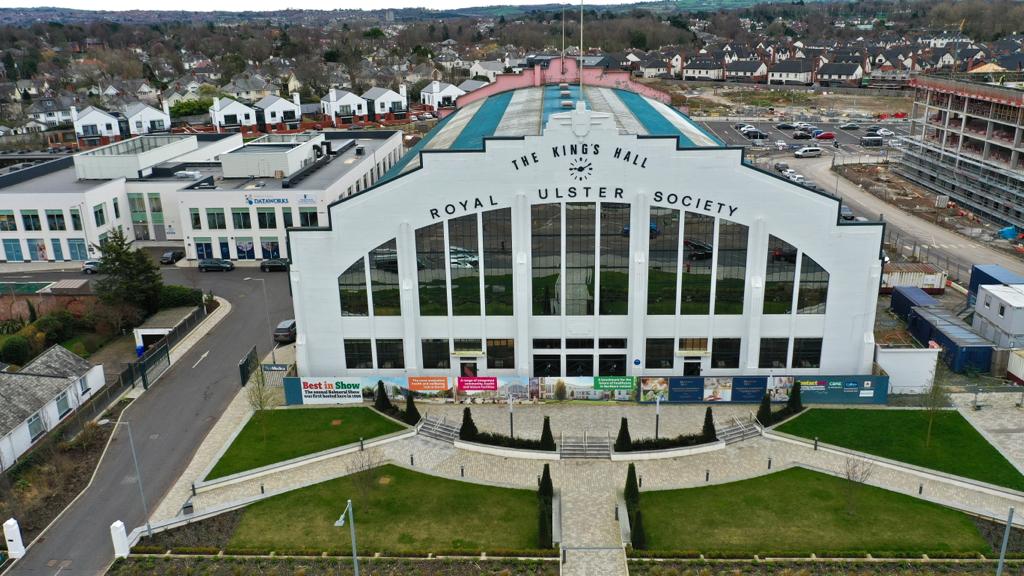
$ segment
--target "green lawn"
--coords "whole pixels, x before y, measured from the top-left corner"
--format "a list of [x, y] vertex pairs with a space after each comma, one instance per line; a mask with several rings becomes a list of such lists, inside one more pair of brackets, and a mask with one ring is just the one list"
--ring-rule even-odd
[[811, 439], [817, 436], [822, 442], [1018, 490], [1024, 490], [1024, 477], [956, 411], [941, 411], [935, 418], [930, 445], [925, 446], [928, 423], [928, 412], [923, 410], [891, 410], [821, 409], [815, 408], [779, 426], [778, 431]]
[[448, 480], [388, 465], [375, 470], [333, 480], [281, 495], [250, 505], [245, 511], [229, 545], [236, 548], [345, 550], [349, 542], [349, 527], [337, 528], [333, 525], [343, 510], [347, 499], [352, 498], [360, 553], [456, 550], [469, 552], [537, 548], [538, 524], [537, 498], [534, 491], [507, 489]]
[[801, 468], [787, 470], [744, 481], [699, 488], [641, 493], [641, 507], [649, 548], [653, 550], [744, 553], [794, 552], [823, 555], [847, 552], [968, 552], [991, 553], [990, 548], [967, 515], [922, 500]]
[[262, 411], [255, 413], [207, 477], [208, 480], [225, 476], [356, 442], [361, 438], [368, 439], [401, 430], [402, 426], [367, 407], [313, 408]]

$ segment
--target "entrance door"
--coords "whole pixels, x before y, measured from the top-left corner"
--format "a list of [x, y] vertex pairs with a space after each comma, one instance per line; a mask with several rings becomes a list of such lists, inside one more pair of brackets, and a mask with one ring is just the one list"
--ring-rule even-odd
[[212, 243], [208, 242], [197, 242], [196, 245], [197, 259], [209, 259], [214, 257], [213, 254]]
[[220, 258], [225, 259], [230, 259], [230, 247], [229, 242], [227, 238], [219, 238]]
[[683, 364], [683, 376], [701, 376], [701, 357], [685, 357]]
[[460, 360], [460, 371], [459, 373], [460, 377], [476, 377], [478, 374], [478, 366], [476, 358], [464, 358]]

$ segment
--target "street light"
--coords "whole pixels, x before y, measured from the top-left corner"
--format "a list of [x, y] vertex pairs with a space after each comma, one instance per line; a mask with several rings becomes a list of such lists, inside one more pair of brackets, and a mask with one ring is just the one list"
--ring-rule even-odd
[[510, 391], [508, 398], [509, 415], [510, 423], [510, 437], [514, 438], [513, 410], [513, 396]]
[[142, 477], [134, 444], [130, 421], [116, 422], [116, 424], [122, 424], [126, 427], [134, 466], [142, 504], [146, 522], [147, 536], [152, 538], [152, 532], [148, 507], [143, 488]]
[[[257, 281], [261, 283], [265, 303], [265, 307], [267, 326], [267, 330], [272, 332], [272, 328], [269, 311], [269, 300], [266, 291], [265, 279], [261, 278], [245, 277], [242, 281]], [[272, 362], [276, 365], [276, 344], [272, 343], [271, 353], [272, 355]]]
[[340, 517], [334, 524], [335, 527], [344, 527], [345, 523], [345, 515], [348, 514], [352, 546], [352, 555], [354, 570], [354, 576], [359, 576], [359, 569], [354, 522], [353, 508], [351, 500], [347, 500], [347, 505]]

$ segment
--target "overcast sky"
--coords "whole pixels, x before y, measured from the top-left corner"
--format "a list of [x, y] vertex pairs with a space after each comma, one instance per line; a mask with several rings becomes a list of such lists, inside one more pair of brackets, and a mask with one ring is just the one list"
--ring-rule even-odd
[[[434, 9], [442, 9], [489, 5], [516, 4], [521, 5], [554, 3], [558, 0], [517, 0], [513, 2], [492, 0], [336, 0], [332, 2], [287, 3], [283, 4], [278, 0], [176, 0], [172, 2], [159, 2], [149, 3], [132, 0], [0, 0], [0, 8], [54, 6], [80, 9], [111, 10], [154, 9], [164, 8], [168, 9], [200, 11], [219, 10], [239, 11], [244, 10], [266, 11], [279, 10], [283, 5], [292, 8], [327, 9], [346, 8], [383, 8], [428, 7]], [[586, 0], [585, 5], [629, 3], [629, 0]]]

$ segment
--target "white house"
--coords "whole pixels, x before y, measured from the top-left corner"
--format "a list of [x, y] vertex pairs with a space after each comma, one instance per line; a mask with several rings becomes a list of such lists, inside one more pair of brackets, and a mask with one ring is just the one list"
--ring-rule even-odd
[[863, 69], [860, 64], [854, 63], [829, 63], [821, 66], [818, 71], [817, 78], [822, 86], [830, 86], [844, 85], [858, 86], [863, 76]]
[[728, 65], [725, 71], [726, 79], [733, 81], [751, 82], [758, 83], [763, 82], [767, 76], [767, 67], [765, 63], [757, 60], [746, 60], [744, 61], [737, 61]]
[[350, 123], [354, 117], [361, 117], [367, 115], [367, 104], [365, 100], [358, 95], [342, 89], [336, 88], [332, 88], [321, 100], [321, 109], [323, 114], [329, 117], [337, 123], [336, 119], [340, 119], [341, 123]]
[[256, 126], [256, 113], [254, 109], [237, 101], [227, 98], [213, 98], [213, 105], [209, 108], [209, 112], [213, 125], [219, 128], [246, 126]]
[[684, 66], [682, 74], [684, 79], [699, 80], [711, 80], [718, 81], [724, 79], [724, 70], [721, 62], [711, 59], [700, 59], [695, 60]]
[[279, 96], [271, 94], [259, 100], [255, 105], [258, 114], [262, 114], [262, 120], [265, 124], [270, 125], [285, 123], [295, 123], [300, 121], [302, 117], [300, 95], [296, 92], [292, 92], [292, 100], [288, 100]]
[[169, 111], [169, 104], [165, 101], [160, 110], [142, 102], [135, 102], [127, 104], [124, 108], [123, 113], [127, 120], [130, 134], [136, 136], [156, 132], [169, 131], [171, 123]]
[[373, 87], [362, 94], [361, 98], [366, 101], [370, 115], [376, 119], [391, 114], [405, 114], [408, 105], [406, 94], [406, 88], [404, 84], [399, 86], [399, 94], [389, 89], [380, 87]]
[[467, 92], [454, 85], [447, 83], [437, 81], [433, 81], [422, 89], [420, 95], [420, 103], [431, 108], [435, 111], [442, 107], [450, 107], [454, 105], [456, 99]]
[[74, 107], [70, 108], [76, 134], [79, 139], [95, 139], [95, 143], [99, 143], [104, 138], [110, 139], [120, 136], [118, 118], [112, 114], [96, 107], [90, 106], [80, 112]]
[[475, 61], [469, 70], [471, 78], [478, 76], [486, 77], [492, 84], [498, 74], [504, 73], [505, 67], [505, 63], [499, 60], [492, 61]]
[[0, 470], [8, 470], [26, 452], [48, 432], [57, 426], [70, 415], [89, 397], [104, 386], [104, 377], [102, 365], [94, 366], [60, 345], [54, 345], [26, 365], [18, 372], [0, 372]]
[[812, 61], [805, 59], [793, 58], [775, 64], [770, 70], [768, 76], [768, 84], [778, 84], [809, 85], [813, 83], [814, 79], [814, 71]]

